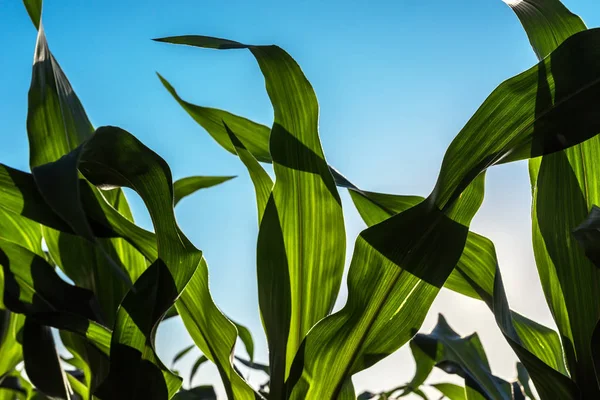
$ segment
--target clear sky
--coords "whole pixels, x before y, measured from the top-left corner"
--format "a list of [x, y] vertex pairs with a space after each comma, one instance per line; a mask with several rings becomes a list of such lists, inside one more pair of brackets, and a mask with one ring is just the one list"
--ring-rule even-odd
[[[299, 62], [315, 89], [321, 105], [320, 132], [327, 160], [362, 188], [390, 193], [427, 195], [433, 187], [446, 146], [497, 84], [536, 63], [525, 35], [512, 11], [501, 0], [357, 1], [213, 1], [112, 1], [47, 0], [43, 16], [49, 44], [95, 125], [116, 125], [130, 131], [169, 162], [175, 178], [191, 175], [238, 175], [237, 179], [184, 200], [177, 210], [179, 224], [189, 238], [204, 251], [210, 270], [210, 284], [215, 301], [226, 314], [250, 328], [256, 340], [258, 361], [267, 361], [267, 352], [258, 312], [255, 271], [256, 215], [253, 187], [241, 162], [224, 150], [178, 106], [158, 81], [155, 70], [166, 76], [185, 99], [197, 104], [222, 108], [268, 125], [272, 122], [272, 110], [264, 89], [264, 82], [253, 58], [245, 50], [221, 52], [180, 47], [152, 42], [150, 38], [183, 34], [198, 34], [222, 37], [255, 44], [279, 44]], [[471, 228], [495, 241], [511, 307], [544, 324], [554, 327], [541, 292], [531, 248], [530, 193], [526, 162], [492, 168], [487, 175], [486, 200]], [[27, 170], [28, 156], [25, 122], [32, 59], [36, 33], [20, 1], [0, 0], [0, 162]], [[438, 297], [422, 329], [429, 332], [441, 311], [460, 334], [479, 332], [495, 373], [509, 380], [515, 376], [515, 357], [499, 332], [490, 312], [481, 303], [444, 291]], [[357, 391], [387, 389], [410, 380], [414, 367], [407, 347], [354, 378]], [[178, 350], [191, 342], [180, 322], [167, 322], [158, 333], [158, 352], [167, 364]], [[566, 0], [567, 6], [584, 18], [588, 26], [600, 26], [600, 4], [595, 0]], [[343, 195], [350, 258], [355, 237], [364, 227], [345, 192]], [[215, 367], [203, 366], [193, 384], [218, 382]], [[141, 226], [151, 226], [139, 199], [132, 198], [134, 212]], [[186, 376], [194, 357], [189, 356], [178, 367]], [[261, 382], [265, 377], [255, 376], [252, 381]], [[345, 288], [338, 303], [344, 304]]]

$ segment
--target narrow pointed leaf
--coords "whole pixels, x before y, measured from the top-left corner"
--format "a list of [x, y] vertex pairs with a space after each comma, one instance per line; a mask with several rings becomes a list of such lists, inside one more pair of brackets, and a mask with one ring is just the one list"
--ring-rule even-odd
[[174, 204], [176, 205], [184, 198], [194, 193], [199, 190], [209, 188], [215, 186], [232, 179], [236, 176], [192, 176], [177, 180], [174, 184]]
[[254, 342], [250, 330], [246, 327], [233, 321], [232, 321], [236, 327], [237, 331], [238, 331], [238, 335], [244, 346], [251, 362], [254, 358]]
[[191, 344], [193, 345], [188, 346], [177, 353], [174, 357], [172, 361], [172, 365], [173, 365], [182, 358], [190, 352], [195, 346], [195, 345]]
[[208, 361], [208, 359], [206, 356], [202, 355], [196, 361], [193, 365], [190, 371], [190, 376], [189, 380], [191, 386], [192, 383], [194, 378], [197, 371], [201, 365]]
[[251, 152], [249, 152], [233, 131], [223, 122], [224, 125], [235, 152], [246, 167], [254, 186], [257, 200], [258, 217], [259, 225], [262, 218], [267, 204], [273, 188], [273, 183], [271, 178], [261, 165], [259, 163]]
[[159, 74], [157, 74], [163, 85], [175, 99], [194, 120], [199, 124], [223, 147], [234, 155], [236, 151], [229, 138], [224, 122], [238, 135], [240, 140], [244, 145], [259, 161], [270, 162], [271, 158], [269, 151], [269, 143], [270, 129], [264, 126], [222, 110], [194, 105], [181, 99], [171, 84]]

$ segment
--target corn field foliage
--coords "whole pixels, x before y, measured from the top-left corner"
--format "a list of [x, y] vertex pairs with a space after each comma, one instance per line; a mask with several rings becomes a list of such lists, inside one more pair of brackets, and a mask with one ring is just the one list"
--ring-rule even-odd
[[[187, 45], [198, 51], [249, 51], [259, 65], [275, 117], [270, 128], [223, 110], [194, 105], [181, 98], [165, 77], [157, 76], [174, 99], [214, 140], [244, 163], [255, 189], [258, 227], [256, 268], [260, 312], [269, 350], [268, 366], [255, 362], [251, 332], [223, 314], [210, 296], [207, 261], [176, 224], [174, 208], [183, 197], [232, 179], [226, 176], [193, 176], [173, 182], [168, 163], [129, 132], [114, 126], [94, 127], [49, 46], [43, 30], [41, 0], [23, 0], [37, 33], [27, 111], [30, 172], [0, 165], [0, 399], [69, 399], [144, 400], [216, 398], [212, 386], [182, 389], [182, 379], [173, 366], [197, 347], [201, 353], [189, 374], [192, 379], [204, 362], [216, 365], [228, 399], [394, 399], [409, 395], [428, 398], [423, 388], [432, 386], [448, 399], [600, 399], [600, 213], [600, 125], [600, 29], [589, 29], [558, 0], [510, 1], [540, 62], [497, 86], [447, 148], [435, 187], [427, 197], [369, 192], [357, 187], [326, 161], [318, 133], [319, 106], [313, 88], [294, 59], [280, 47], [193, 35], [159, 38], [156, 45]], [[547, 328], [510, 309], [492, 241], [468, 229], [484, 198], [485, 171], [495, 165], [528, 159], [532, 193], [532, 232], [535, 258], [543, 291], [558, 331]], [[513, 382], [494, 376], [477, 333], [462, 338], [441, 315], [433, 332], [416, 334], [442, 286], [485, 303], [519, 360]], [[415, 377], [384, 393], [355, 393], [351, 378], [406, 345], [410, 345], [416, 365]], [[155, 334], [160, 323], [168, 318], [181, 318], [195, 345], [181, 350], [169, 366], [155, 354]], [[367, 227], [356, 239], [346, 281], [342, 282], [347, 247], [339, 190], [347, 190]], [[152, 232], [136, 225], [122, 187], [136, 191], [152, 218]], [[464, 385], [425, 382], [434, 368], [462, 377]], [[265, 383], [255, 388], [243, 378], [239, 365], [262, 371]], [[338, 312], [331, 312], [343, 283], [348, 287], [348, 300]], [[245, 346], [248, 359], [233, 354], [238, 337]], [[67, 359], [56, 350], [58, 338], [70, 355]], [[274, 181], [262, 165], [272, 164]]]

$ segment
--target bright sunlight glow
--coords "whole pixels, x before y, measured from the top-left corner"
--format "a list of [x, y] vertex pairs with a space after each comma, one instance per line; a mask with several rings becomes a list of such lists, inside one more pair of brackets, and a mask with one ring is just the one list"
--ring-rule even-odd
[[519, 5], [523, 0], [503, 0], [505, 3], [512, 7]]

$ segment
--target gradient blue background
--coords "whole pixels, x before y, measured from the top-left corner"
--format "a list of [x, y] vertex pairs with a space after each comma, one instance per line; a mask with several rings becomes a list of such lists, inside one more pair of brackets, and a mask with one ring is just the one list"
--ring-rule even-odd
[[[47, 1], [43, 18], [50, 46], [96, 126], [111, 124], [129, 130], [168, 161], [176, 178], [192, 175], [239, 175], [237, 179], [183, 201], [176, 212], [181, 226], [190, 239], [204, 251], [209, 264], [211, 289], [216, 302], [228, 316], [249, 327], [255, 336], [258, 360], [266, 362], [267, 352], [258, 312], [255, 271], [256, 212], [252, 185], [241, 162], [220, 148], [176, 103], [158, 82], [155, 70], [166, 76], [185, 99], [197, 104], [222, 108], [266, 124], [272, 122], [272, 110], [265, 92], [263, 79], [252, 57], [245, 51], [220, 52], [187, 48], [152, 42], [150, 38], [182, 34], [199, 34], [224, 37], [249, 43], [281, 45], [299, 62], [315, 89], [321, 105], [320, 132], [327, 160], [362, 188], [393, 193], [427, 195], [433, 186], [446, 147], [483, 100], [502, 81], [533, 65], [536, 60], [516, 17], [501, 0], [380, 1], [370, 5], [365, 2], [299, 0], [294, 2], [258, 1]], [[554, 326], [542, 295], [530, 247], [530, 193], [525, 162], [493, 168], [488, 174], [486, 200], [472, 227], [495, 241], [511, 307], [547, 325]], [[0, 162], [23, 169], [29, 168], [25, 124], [27, 97], [36, 33], [20, 1], [0, 0]], [[437, 312], [443, 312], [462, 335], [479, 330], [495, 373], [512, 380], [515, 357], [497, 330], [490, 313], [481, 303], [442, 291], [423, 327], [424, 332], [434, 326]], [[408, 381], [414, 366], [406, 348], [354, 378], [357, 391], [387, 389]], [[167, 363], [179, 349], [191, 342], [180, 322], [166, 322], [158, 334], [158, 351]], [[600, 5], [596, 0], [564, 1], [591, 26], [600, 25]], [[354, 238], [365, 227], [343, 192], [350, 257]], [[193, 384], [218, 381], [215, 367], [204, 366]], [[151, 225], [140, 200], [131, 198], [138, 222], [149, 229]], [[177, 368], [186, 374], [195, 357], [189, 356]], [[251, 381], [262, 382], [266, 377], [254, 374]], [[344, 285], [339, 303], [346, 297]]]

